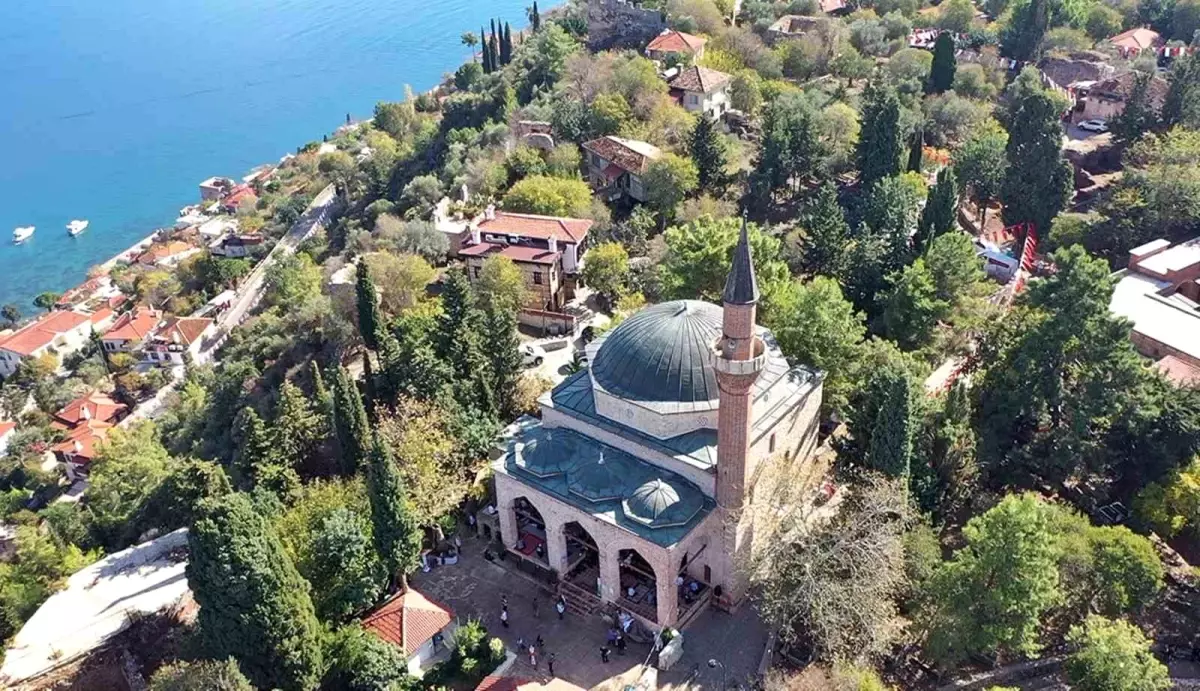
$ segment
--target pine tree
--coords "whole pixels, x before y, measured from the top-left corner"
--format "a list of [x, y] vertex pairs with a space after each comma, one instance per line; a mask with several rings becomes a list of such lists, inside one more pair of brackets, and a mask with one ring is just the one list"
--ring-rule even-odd
[[241, 439], [235, 466], [237, 484], [243, 489], [249, 490], [254, 486], [257, 476], [262, 469], [277, 462], [275, 447], [263, 421], [254, 409], [248, 407], [243, 409], [240, 431]]
[[455, 376], [456, 398], [463, 407], [473, 407], [489, 413], [495, 412], [494, 393], [490, 386], [491, 376], [481, 339], [481, 315], [475, 304], [473, 292], [464, 271], [454, 270], [447, 275], [442, 296], [443, 309], [438, 328], [438, 354], [453, 370]]
[[922, 130], [919, 126], [914, 131], [910, 141], [910, 147], [906, 170], [912, 172], [920, 173], [922, 168], [923, 158], [923, 134]]
[[869, 466], [891, 477], [905, 477], [909, 475], [912, 458], [915, 424], [912, 408], [912, 395], [908, 379], [903, 373], [893, 372], [874, 382], [882, 394], [881, 403], [874, 420], [867, 460]]
[[1050, 12], [1047, 0], [1030, 0], [1016, 6], [1009, 21], [1001, 35], [1001, 54], [1022, 63], [1036, 59], [1040, 53], [1043, 40], [1050, 27]]
[[454, 377], [453, 369], [437, 355], [428, 338], [409, 335], [399, 346], [398, 356], [386, 360], [386, 379], [397, 388], [396, 393], [423, 401], [433, 401], [446, 391]]
[[689, 151], [698, 171], [698, 183], [701, 190], [711, 190], [724, 184], [727, 156], [721, 138], [712, 121], [705, 117], [700, 117], [697, 121], [692, 133]]
[[1115, 141], [1122, 145], [1129, 145], [1145, 134], [1157, 128], [1158, 124], [1158, 117], [1150, 101], [1148, 89], [1153, 75], [1138, 72], [1129, 96], [1125, 100], [1125, 109], [1108, 122]]
[[803, 264], [808, 273], [836, 278], [841, 277], [846, 267], [846, 255], [850, 234], [850, 230], [838, 201], [836, 188], [832, 182], [825, 182], [808, 203], [801, 218], [801, 226], [805, 231], [805, 240], [803, 250]]
[[480, 33], [482, 66], [485, 74], [491, 74], [494, 70], [494, 66], [492, 63], [490, 54], [487, 33], [482, 27]]
[[188, 584], [199, 607], [198, 622], [201, 640], [211, 658], [235, 657], [251, 681], [259, 688], [312, 689], [317, 687], [323, 668], [320, 624], [315, 616], [307, 582], [299, 575], [266, 518], [256, 512], [245, 494], [233, 494], [202, 502], [200, 514], [188, 534], [189, 555], [186, 571]]
[[368, 263], [364, 260], [360, 259], [357, 266], [356, 295], [359, 326], [359, 330], [364, 343], [369, 349], [374, 350], [378, 349], [377, 334], [378, 330], [383, 327], [383, 319], [379, 309], [379, 297], [370, 274]]
[[406, 487], [387, 447], [377, 437], [373, 442], [367, 461], [367, 486], [372, 518], [376, 548], [393, 578], [402, 583], [407, 574], [417, 567], [420, 555], [421, 539], [420, 528], [412, 515]]
[[915, 254], [922, 254], [935, 238], [955, 228], [959, 197], [956, 177], [952, 167], [946, 166], [938, 172], [936, 182], [928, 197], [919, 219], [917, 232], [913, 240]]
[[517, 317], [512, 311], [501, 309], [491, 309], [486, 313], [484, 327], [490, 360], [490, 370], [492, 375], [491, 390], [495, 392], [498, 411], [502, 419], [513, 419], [517, 416], [516, 403], [517, 387], [522, 371], [522, 360], [519, 350], [520, 341], [517, 335]]
[[310, 363], [310, 367], [312, 383], [312, 390], [313, 399], [319, 412], [323, 413], [327, 419], [332, 415], [332, 398], [322, 376], [319, 364], [315, 360]]
[[321, 443], [327, 432], [327, 424], [319, 405], [306, 398], [301, 390], [286, 379], [281, 387], [279, 400], [276, 406], [273, 422], [272, 438], [276, 453], [281, 462], [290, 467], [294, 467], [310, 457]]
[[334, 375], [332, 383], [333, 387], [334, 430], [342, 452], [342, 463], [344, 471], [350, 473], [354, 472], [364, 460], [368, 451], [371, 435], [366, 413], [358, 388], [345, 370], [339, 366], [333, 370]]
[[1008, 226], [1030, 221], [1043, 236], [1049, 232], [1051, 222], [1065, 206], [1072, 192], [1073, 175], [1070, 167], [1062, 157], [1061, 146], [1062, 131], [1059, 119], [1063, 107], [1057, 96], [1042, 85], [1036, 69], [1027, 67], [1008, 89], [1009, 107], [1005, 124], [1010, 134], [1005, 151], [1008, 166], [1001, 192], [1004, 221]]
[[501, 43], [501, 63], [506, 65], [511, 63], [512, 55], [512, 40], [511, 29], [509, 23], [505, 21]]
[[536, 0], [532, 4], [532, 12], [530, 18], [532, 28], [535, 32], [540, 29], [541, 21], [538, 6]]
[[899, 174], [903, 146], [899, 123], [900, 105], [896, 94], [889, 86], [877, 79], [869, 83], [863, 97], [862, 126], [856, 152], [859, 171], [860, 189], [869, 190], [876, 181]]
[[951, 89], [954, 81], [956, 70], [955, 43], [951, 32], [942, 32], [935, 41], [933, 61], [925, 87], [925, 94], [939, 94]]

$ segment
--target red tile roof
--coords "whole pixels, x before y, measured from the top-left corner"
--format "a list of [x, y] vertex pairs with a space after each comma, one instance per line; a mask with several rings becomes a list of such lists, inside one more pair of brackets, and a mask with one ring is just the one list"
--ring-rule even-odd
[[88, 420], [96, 420], [111, 423], [117, 422], [121, 414], [127, 410], [127, 406], [114, 400], [109, 396], [99, 391], [95, 391], [75, 399], [70, 402], [63, 408], [54, 414], [53, 426], [59, 429], [68, 429]]
[[157, 342], [190, 345], [195, 342], [215, 320], [207, 318], [185, 318], [168, 316], [162, 327], [153, 339]]
[[363, 627], [402, 649], [406, 657], [413, 655], [421, 646], [453, 621], [455, 613], [447, 607], [410, 588], [403, 593], [393, 598], [362, 619]]
[[1108, 39], [1113, 45], [1127, 51], [1139, 51], [1162, 44], [1161, 36], [1150, 28], [1138, 27], [1118, 34]]
[[98, 324], [113, 316], [114, 312], [109, 306], [103, 306], [91, 314], [89, 318], [93, 325]]
[[91, 420], [76, 427], [69, 432], [66, 440], [52, 447], [53, 451], [60, 453], [73, 455], [78, 460], [89, 462], [95, 458], [99, 443], [105, 440], [109, 430], [114, 426], [106, 422], [98, 420]]
[[657, 159], [661, 155], [661, 151], [656, 147], [648, 143], [611, 136], [607, 136], [584, 143], [582, 147], [587, 151], [594, 153], [627, 171], [636, 174], [644, 173], [650, 161]]
[[17, 422], [12, 421], [0, 420], [0, 437], [1, 437], [10, 432], [15, 430]]
[[110, 329], [102, 337], [106, 340], [141, 341], [150, 335], [158, 325], [162, 317], [162, 312], [146, 307], [139, 306], [122, 315], [118, 319]]
[[582, 688], [558, 678], [551, 678], [544, 682], [520, 677], [506, 677], [494, 675], [488, 675], [480, 683], [474, 691], [583, 691]]
[[1155, 367], [1169, 380], [1179, 386], [1200, 386], [1200, 365], [1188, 361], [1173, 355], [1167, 355], [1155, 363]]
[[153, 243], [148, 249], [138, 256], [138, 261], [147, 264], [152, 264], [156, 262], [193, 249], [192, 245], [181, 241], [171, 241], [164, 243]]
[[515, 235], [543, 239], [556, 238], [561, 242], [581, 243], [586, 237], [590, 229], [594, 224], [593, 220], [505, 212], [497, 211], [494, 218], [482, 221], [478, 226], [481, 232]]
[[671, 88], [680, 90], [707, 94], [730, 82], [732, 77], [725, 73], [700, 66], [694, 66], [685, 69], [668, 83]]
[[515, 262], [551, 265], [556, 264], [561, 256], [561, 252], [551, 252], [547, 249], [532, 247], [499, 243], [482, 242], [482, 243], [467, 246], [459, 250], [459, 256], [468, 256], [485, 257], [495, 255], [505, 256]]
[[700, 37], [674, 30], [669, 29], [664, 31], [647, 44], [647, 51], [674, 52], [682, 52], [695, 53], [702, 49], [706, 42], [705, 38]]
[[820, 0], [819, 4], [822, 12], [829, 13], [836, 12], [845, 9], [847, 6], [845, 0]]
[[72, 311], [56, 310], [41, 316], [35, 321], [5, 337], [0, 337], [0, 347], [21, 355], [30, 355], [53, 342], [56, 337], [89, 322], [89, 316], [84, 314]]
[[99, 278], [94, 278], [88, 280], [81, 284], [64, 292], [56, 302], [55, 306], [59, 308], [69, 307], [89, 297], [103, 286]]

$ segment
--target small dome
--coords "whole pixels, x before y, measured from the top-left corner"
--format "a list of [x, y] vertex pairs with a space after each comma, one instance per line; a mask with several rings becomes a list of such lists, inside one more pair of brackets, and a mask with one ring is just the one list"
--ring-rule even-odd
[[661, 479], [657, 478], [638, 487], [626, 502], [626, 509], [636, 517], [649, 521], [655, 521], [680, 501], [679, 493], [672, 486]]
[[604, 338], [591, 365], [591, 374], [597, 384], [614, 396], [635, 401], [674, 402], [686, 403], [716, 401], [719, 395], [712, 360], [712, 348], [722, 331], [722, 308], [704, 301], [686, 300], [658, 304], [642, 310], [622, 323]]
[[620, 499], [626, 487], [626, 479], [632, 471], [624, 460], [620, 452], [612, 451], [606, 456], [602, 450], [595, 460], [581, 462], [567, 475], [569, 491], [592, 502], [599, 502]]
[[547, 430], [541, 436], [530, 438], [523, 442], [514, 443], [512, 451], [515, 465], [525, 471], [539, 477], [549, 477], [562, 474], [568, 470], [573, 452], [574, 441], [570, 434], [561, 434], [555, 439], [553, 431]]

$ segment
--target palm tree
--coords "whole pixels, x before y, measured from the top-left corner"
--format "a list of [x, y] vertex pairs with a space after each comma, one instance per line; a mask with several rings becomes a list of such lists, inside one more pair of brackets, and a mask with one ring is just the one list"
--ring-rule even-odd
[[465, 45], [471, 48], [473, 62], [477, 61], [474, 47], [480, 42], [478, 37], [474, 32], [468, 31], [462, 34], [461, 38], [461, 42]]

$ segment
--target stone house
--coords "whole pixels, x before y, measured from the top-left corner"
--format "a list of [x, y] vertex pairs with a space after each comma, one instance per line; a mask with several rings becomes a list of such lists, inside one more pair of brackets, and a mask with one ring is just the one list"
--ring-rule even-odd
[[725, 73], [703, 67], [693, 66], [684, 69], [669, 82], [672, 95], [678, 97], [685, 110], [689, 112], [702, 114], [711, 119], [719, 118], [730, 107], [728, 92], [732, 77]]
[[649, 59], [664, 62], [674, 59], [684, 63], [689, 63], [700, 60], [703, 56], [707, 39], [672, 29], [667, 29], [650, 41], [646, 48], [645, 53]]
[[595, 190], [611, 199], [626, 195], [639, 202], [646, 201], [646, 192], [642, 177], [650, 163], [662, 155], [662, 151], [650, 143], [613, 136], [606, 136], [582, 144], [585, 154], [588, 180]]

